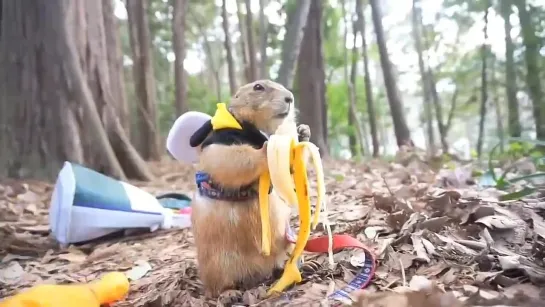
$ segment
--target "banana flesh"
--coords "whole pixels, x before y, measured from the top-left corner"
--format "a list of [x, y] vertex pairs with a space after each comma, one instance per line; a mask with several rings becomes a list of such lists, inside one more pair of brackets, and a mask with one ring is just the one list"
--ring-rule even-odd
[[[262, 224], [262, 254], [269, 255], [271, 239], [269, 212], [268, 191], [271, 184], [282, 199], [291, 206], [297, 205], [299, 210], [299, 233], [292, 253], [285, 266], [282, 276], [268, 292], [270, 294], [284, 291], [289, 286], [302, 280], [300, 272], [297, 266], [298, 261], [310, 236], [311, 227], [316, 227], [321, 209], [321, 205], [325, 198], [325, 188], [322, 164], [318, 148], [310, 142], [299, 142], [292, 136], [275, 134], [270, 137], [267, 145], [268, 165], [269, 171], [261, 175], [259, 183], [259, 194], [260, 212]], [[306, 150], [310, 151], [317, 177], [318, 195], [314, 216], [312, 218], [305, 155]], [[293, 169], [293, 178], [290, 173], [290, 169]], [[326, 209], [325, 202], [323, 208]]]

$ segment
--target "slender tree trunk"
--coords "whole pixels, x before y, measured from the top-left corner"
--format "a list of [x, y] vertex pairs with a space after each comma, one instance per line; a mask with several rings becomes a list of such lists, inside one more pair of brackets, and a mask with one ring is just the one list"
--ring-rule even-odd
[[305, 28], [304, 34], [298, 61], [297, 83], [300, 95], [300, 114], [301, 122], [309, 125], [311, 132], [311, 141], [319, 147], [322, 156], [328, 156], [329, 152], [326, 138], [323, 136], [328, 133], [324, 131], [323, 117], [323, 108], [321, 104], [325, 103], [325, 74], [323, 66], [323, 57], [321, 37], [322, 14], [323, 10], [321, 0], [312, 0], [309, 10], [307, 24]]
[[260, 55], [260, 79], [268, 79], [269, 77], [268, 66], [267, 62], [268, 62], [267, 52], [268, 38], [268, 21], [267, 17], [264, 12], [264, 10], [267, 5], [268, 0], [259, 0], [260, 6], [259, 16], [260, 20]]
[[430, 97], [431, 93], [428, 76], [423, 59], [423, 50], [421, 38], [423, 33], [420, 30], [422, 25], [420, 16], [421, 12], [420, 4], [418, 0], [413, 0], [412, 13], [412, 31], [414, 43], [418, 58], [418, 64], [421, 77], [423, 102], [424, 108], [426, 114], [428, 145], [428, 153], [433, 156], [435, 153], [435, 139], [433, 125], [433, 117], [431, 108], [431, 101]]
[[365, 125], [361, 123], [357, 116], [358, 112], [357, 105], [356, 84], [357, 69], [358, 55], [358, 51], [356, 45], [358, 33], [357, 26], [355, 22], [353, 22], [353, 45], [351, 58], [351, 62], [350, 81], [349, 85], [351, 108], [354, 111], [352, 115], [354, 119], [354, 123], [356, 130], [356, 135], [357, 135], [361, 153], [365, 156], [369, 155], [369, 144], [367, 136], [368, 134]]
[[511, 137], [520, 137], [522, 128], [521, 127], [518, 102], [517, 97], [517, 81], [514, 60], [514, 45], [511, 37], [511, 33], [512, 25], [511, 27], [510, 17], [512, 13], [512, 0], [500, 0], [501, 10], [502, 16], [504, 20], [505, 42], [505, 56], [506, 60], [505, 67], [505, 87], [508, 106], [508, 123], [509, 133]]
[[[348, 50], [346, 47], [346, 42], [348, 38], [348, 21], [346, 7], [346, 0], [341, 0], [341, 5], [344, 24], [344, 38], [342, 47], [344, 56], [344, 62], [343, 69], [345, 81], [347, 85], [347, 92], [349, 99], [348, 111], [348, 115], [352, 122], [355, 135], [359, 144], [359, 148], [352, 152], [353, 155], [358, 155], [366, 153], [364, 146], [363, 136], [361, 132], [361, 125], [357, 117], [356, 96], [355, 88], [356, 68], [357, 60], [352, 53], [350, 76], [348, 70]], [[354, 43], [353, 52], [356, 50], [355, 46], [357, 34], [356, 28], [353, 31], [354, 36], [353, 43]]]
[[213, 55], [212, 47], [209, 40], [206, 30], [200, 20], [194, 19], [195, 24], [196, 24], [200, 34], [204, 39], [204, 49], [206, 57], [208, 64], [208, 69], [211, 73], [214, 80], [214, 85], [218, 101], [222, 101], [221, 84], [220, 73], [220, 69], [221, 65], [216, 65]]
[[299, 55], [303, 38], [305, 26], [308, 20], [309, 9], [312, 0], [298, 0], [293, 14], [289, 14], [286, 29], [286, 34], [282, 43], [281, 58], [281, 62], [276, 81], [288, 88], [292, 88], [294, 77], [297, 58], [300, 58]]
[[4, 149], [0, 161], [0, 176], [5, 175], [20, 177], [45, 177], [54, 178], [64, 161], [79, 163], [116, 178], [125, 180], [127, 175], [145, 180], [153, 178], [141, 159], [122, 155], [123, 149], [135, 152], [125, 135], [116, 112], [115, 98], [112, 89], [106, 42], [104, 9], [101, 1], [74, 1], [52, 0], [46, 4], [38, 1], [2, 1], [2, 17], [0, 23], [0, 64], [3, 68], [0, 72], [0, 146]]
[[248, 51], [250, 70], [250, 81], [252, 82], [256, 80], [258, 75], [257, 70], [256, 50], [255, 45], [255, 33], [253, 25], [253, 15], [251, 9], [251, 0], [244, 0], [246, 9], [246, 30], [248, 47]]
[[519, 1], [514, 1], [518, 9], [523, 39], [523, 43], [525, 47], [525, 57], [527, 73], [526, 74], [526, 82], [533, 105], [533, 113], [535, 121], [537, 140], [545, 140], [545, 100], [541, 83], [540, 70], [540, 46], [539, 39], [536, 35], [536, 30], [532, 20], [530, 12], [526, 6], [526, 0], [517, 0]]
[[481, 80], [481, 101], [480, 114], [479, 131], [477, 145], [477, 152], [479, 159], [481, 158], [484, 139], [484, 128], [486, 117], [488, 97], [487, 63], [488, 45], [488, 35], [487, 31], [488, 27], [488, 15], [490, 6], [490, 2], [488, 2], [486, 8], [484, 16], [484, 20], [485, 24], [483, 29], [484, 41], [481, 48], [482, 65]]
[[112, 94], [114, 97], [116, 112], [123, 128], [128, 134], [130, 131], [130, 114], [126, 94], [123, 63], [123, 55], [119, 38], [119, 28], [116, 17], [114, 13], [114, 6], [112, 0], [102, 0], [102, 4], [104, 19], [104, 24], [106, 39], [106, 47], [108, 50], [108, 65], [110, 72], [110, 79]]
[[244, 83], [250, 82], [251, 80], [250, 72], [249, 55], [247, 39], [247, 33], [246, 35], [247, 30], [244, 24], [244, 19], [245, 21], [244, 15], [242, 12], [242, 5], [241, 0], [235, 0], [237, 5], [237, 11], [239, 30], [241, 35], [239, 39], [242, 59], [243, 69], [243, 76], [245, 81]]
[[226, 51], [227, 62], [228, 68], [228, 74], [230, 90], [231, 95], [234, 95], [237, 89], [236, 78], [236, 73], [233, 59], [231, 38], [229, 29], [229, 25], [227, 12], [226, 5], [227, 0], [222, 0], [222, 25], [224, 32], [225, 38], [224, 42], [224, 46]]
[[189, 111], [186, 94], [187, 90], [187, 83], [184, 62], [186, 55], [186, 44], [185, 40], [186, 24], [186, 14], [188, 7], [188, 0], [172, 0], [173, 13], [172, 26], [173, 39], [172, 37], [173, 45], [173, 49], [175, 56], [174, 68], [175, 76], [175, 102], [176, 116], [179, 116], [188, 111]]
[[443, 153], [448, 153], [448, 149], [449, 147], [446, 138], [447, 135], [444, 123], [443, 122], [443, 115], [442, 104], [437, 91], [435, 75], [429, 66], [427, 73], [431, 92], [431, 96], [435, 111], [439, 133], [441, 143], [442, 147]]
[[374, 101], [372, 88], [369, 70], [369, 61], [367, 51], [366, 29], [365, 24], [365, 20], [363, 12], [363, 7], [362, 0], [356, 0], [356, 5], [357, 21], [358, 29], [361, 35], [362, 41], [362, 53], [364, 65], [364, 78], [367, 107], [369, 121], [371, 133], [373, 149], [373, 157], [378, 157], [379, 153], [379, 145], [377, 125], [376, 114], [374, 106]]
[[501, 107], [500, 96], [498, 92], [498, 81], [496, 77], [496, 71], [497, 63], [493, 57], [490, 62], [490, 66], [492, 101], [494, 104], [496, 123], [497, 135], [500, 141], [500, 145], [499, 148], [501, 153], [503, 153], [505, 149], [504, 146], [505, 137], [502, 111]]
[[133, 67], [135, 86], [138, 102], [137, 110], [139, 133], [141, 137], [140, 146], [140, 152], [144, 159], [149, 160], [159, 160], [161, 156], [161, 152], [159, 148], [159, 134], [157, 128], [157, 96], [154, 71], [151, 50], [151, 41], [148, 16], [147, 12], [148, 8], [148, 0], [143, 0], [139, 1], [127, 1], [127, 8], [129, 28], [136, 32], [131, 36], [131, 44], [133, 52]]
[[392, 65], [389, 58], [382, 22], [382, 16], [379, 0], [369, 0], [372, 10], [372, 17], [374, 26], [383, 74], [388, 100], [393, 121], [394, 129], [398, 146], [414, 146], [414, 145], [411, 139], [410, 132], [405, 119], [403, 107], [398, 91], [395, 76], [394, 78]]

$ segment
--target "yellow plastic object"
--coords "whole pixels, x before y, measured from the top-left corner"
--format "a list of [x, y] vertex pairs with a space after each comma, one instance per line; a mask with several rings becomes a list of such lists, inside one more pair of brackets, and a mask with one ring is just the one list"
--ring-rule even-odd
[[242, 126], [240, 124], [228, 110], [225, 103], [217, 103], [217, 109], [214, 116], [212, 117], [211, 122], [214, 131], [215, 130], [226, 128], [231, 128], [238, 129], [242, 130]]
[[128, 294], [129, 288], [129, 282], [127, 278], [123, 273], [117, 272], [112, 272], [104, 275], [100, 280], [85, 284], [63, 285], [39, 285], [0, 302], [0, 307], [100, 307], [101, 305], [113, 303], [121, 300]]
[[268, 292], [269, 295], [283, 291], [288, 287], [294, 283], [299, 283], [302, 279], [301, 274], [297, 266], [297, 262], [304, 250], [304, 248], [310, 236], [311, 220], [311, 212], [310, 199], [308, 191], [309, 187], [308, 183], [306, 167], [304, 159], [304, 152], [306, 144], [299, 143], [293, 149], [293, 156], [294, 180], [299, 209], [299, 217], [300, 227], [294, 249], [290, 257], [285, 266], [282, 276]]

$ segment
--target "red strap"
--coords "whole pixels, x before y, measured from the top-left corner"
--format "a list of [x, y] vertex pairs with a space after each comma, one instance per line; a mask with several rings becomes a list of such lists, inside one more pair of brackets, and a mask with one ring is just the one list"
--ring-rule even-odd
[[[353, 248], [366, 249], [368, 248], [355, 238], [349, 235], [343, 234], [337, 234], [332, 236], [333, 238], [333, 251], [345, 248]], [[318, 237], [314, 238], [308, 240], [304, 250], [308, 252], [324, 253], [328, 253], [329, 240], [328, 235]]]

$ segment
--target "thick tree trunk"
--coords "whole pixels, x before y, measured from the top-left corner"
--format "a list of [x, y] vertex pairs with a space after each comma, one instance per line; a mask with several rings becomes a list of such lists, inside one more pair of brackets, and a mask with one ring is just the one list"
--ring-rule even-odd
[[482, 63], [481, 80], [481, 101], [480, 112], [479, 131], [477, 143], [477, 152], [478, 158], [481, 158], [483, 144], [484, 142], [484, 128], [486, 117], [488, 98], [488, 85], [487, 66], [488, 44], [488, 35], [487, 31], [488, 27], [488, 15], [490, 7], [490, 2], [488, 2], [486, 8], [484, 15], [484, 23], [483, 31], [484, 41], [481, 48], [481, 59]]
[[241, 0], [235, 0], [237, 5], [237, 11], [239, 30], [241, 35], [239, 39], [242, 59], [243, 69], [243, 76], [246, 83], [251, 81], [250, 71], [249, 56], [248, 46], [247, 39], [247, 33], [246, 35], [247, 30], [244, 24], [244, 16], [242, 12], [242, 7]]
[[305, 25], [307, 24], [309, 9], [313, 0], [298, 0], [293, 14], [289, 14], [286, 29], [286, 34], [282, 43], [281, 58], [281, 62], [276, 81], [288, 88], [292, 88], [294, 78], [297, 59], [300, 58], [299, 53], [302, 48], [301, 46], [305, 30]]
[[251, 82], [257, 80], [258, 73], [257, 72], [256, 47], [255, 49], [255, 34], [253, 24], [253, 15], [251, 9], [251, 0], [245, 0], [246, 16], [245, 16], [247, 40], [248, 48], [248, 52], [250, 72], [249, 76]]
[[523, 39], [523, 43], [525, 47], [525, 57], [527, 73], [526, 74], [526, 82], [533, 105], [533, 113], [535, 122], [537, 139], [540, 140], [545, 140], [545, 99], [543, 96], [543, 90], [540, 75], [540, 46], [539, 39], [536, 35], [536, 30], [530, 13], [526, 5], [526, 0], [517, 0], [519, 1], [514, 1], [518, 9]]
[[139, 150], [144, 159], [149, 160], [159, 160], [161, 156], [161, 152], [159, 148], [159, 136], [157, 124], [157, 97], [152, 56], [152, 50], [148, 16], [147, 12], [148, 6], [148, 0], [133, 1], [127, 0], [127, 9], [129, 28], [134, 32], [130, 35], [133, 54], [133, 69], [136, 94], [138, 101], [137, 112], [139, 133], [140, 137]]
[[112, 0], [102, 0], [102, 4], [104, 20], [104, 24], [106, 39], [106, 47], [108, 51], [108, 63], [111, 88], [117, 115], [124, 131], [128, 134], [130, 131], [130, 114], [128, 104], [126, 97], [126, 92], [124, 76], [123, 57], [119, 36], [119, 26], [114, 11], [114, 6]]
[[405, 119], [403, 107], [398, 91], [395, 76], [394, 78], [392, 65], [389, 58], [382, 22], [382, 15], [379, 0], [370, 0], [370, 4], [372, 9], [372, 16], [379, 52], [384, 81], [391, 113], [393, 121], [394, 129], [398, 146], [414, 146], [414, 145], [411, 139], [410, 132]]
[[260, 28], [260, 79], [269, 79], [267, 50], [268, 40], [268, 21], [267, 17], [264, 12], [266, 6], [268, 1], [266, 0], [259, 0], [260, 8], [259, 14]]
[[370, 76], [369, 69], [369, 62], [367, 50], [366, 30], [365, 25], [365, 20], [363, 12], [363, 7], [362, 0], [356, 0], [356, 7], [357, 19], [358, 31], [360, 32], [362, 40], [362, 52], [364, 67], [364, 78], [366, 98], [369, 121], [370, 126], [373, 149], [373, 157], [378, 157], [379, 153], [379, 145], [376, 114], [374, 106], [374, 100]]
[[230, 90], [231, 95], [234, 95], [237, 89], [236, 80], [236, 75], [235, 67], [233, 59], [232, 50], [231, 36], [230, 35], [228, 18], [226, 4], [227, 0], [222, 0], [222, 25], [225, 37], [224, 45], [226, 52], [227, 61], [228, 69], [228, 74]]
[[45, 3], [33, 1], [3, 1], [0, 42], [0, 64], [3, 69], [0, 73], [0, 121], [1, 125], [0, 144], [4, 153], [0, 162], [0, 169], [13, 176], [54, 177], [65, 160], [82, 164], [116, 178], [124, 180], [129, 171], [139, 179], [152, 179], [143, 161], [122, 155], [117, 149], [133, 149], [125, 135], [115, 110], [115, 99], [109, 82], [110, 78], [102, 2], [52, 0]]
[[433, 119], [430, 95], [431, 95], [430, 85], [423, 58], [423, 48], [421, 38], [423, 33], [420, 31], [421, 25], [421, 21], [420, 17], [421, 11], [419, 0], [413, 0], [412, 11], [412, 31], [415, 48], [418, 58], [418, 64], [421, 77], [423, 103], [426, 116], [428, 143], [428, 152], [431, 156], [435, 154], [435, 139], [433, 125]]
[[326, 137], [327, 131], [324, 131], [322, 108], [321, 104], [325, 103], [325, 75], [323, 67], [323, 56], [321, 40], [322, 5], [320, 0], [312, 0], [308, 14], [308, 19], [304, 34], [298, 61], [297, 83], [300, 95], [300, 102], [299, 106], [301, 122], [309, 125], [311, 132], [311, 141], [319, 147], [322, 156], [327, 156], [329, 153]]
[[185, 40], [186, 24], [186, 20], [188, 5], [188, 0], [173, 0], [172, 35], [173, 49], [175, 57], [174, 67], [175, 81], [175, 103], [176, 117], [190, 110], [189, 109], [186, 95], [187, 93], [187, 82], [184, 62], [186, 55], [186, 44]]
[[522, 128], [521, 127], [518, 102], [517, 97], [517, 81], [514, 60], [514, 45], [511, 37], [511, 33], [512, 25], [511, 27], [510, 17], [512, 13], [512, 0], [500, 0], [501, 10], [502, 16], [504, 20], [505, 44], [505, 56], [506, 60], [505, 67], [505, 87], [508, 106], [508, 123], [509, 135], [512, 137], [520, 137]]

